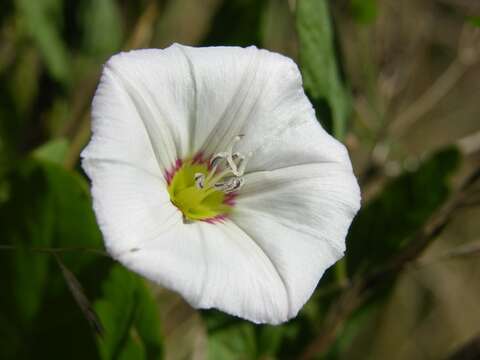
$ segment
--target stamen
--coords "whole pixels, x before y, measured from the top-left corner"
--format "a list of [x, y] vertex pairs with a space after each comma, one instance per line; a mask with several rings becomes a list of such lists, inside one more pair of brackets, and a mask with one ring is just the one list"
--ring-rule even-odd
[[[243, 135], [239, 135], [234, 138], [231, 144], [226, 152], [221, 152], [213, 155], [210, 161], [210, 170], [206, 177], [204, 173], [198, 173], [194, 176], [196, 187], [200, 189], [213, 189], [227, 193], [230, 193], [238, 190], [244, 185], [244, 178], [242, 177], [245, 171], [248, 159], [253, 155], [249, 153], [245, 156], [238, 152], [233, 152], [234, 147], [237, 142], [240, 141]], [[221, 172], [217, 172], [220, 168]]]

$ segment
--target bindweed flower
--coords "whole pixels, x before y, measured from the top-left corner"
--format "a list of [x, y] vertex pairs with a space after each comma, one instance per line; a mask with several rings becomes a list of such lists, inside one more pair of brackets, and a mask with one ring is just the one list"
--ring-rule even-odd
[[92, 106], [93, 136], [83, 153], [83, 167], [91, 180], [94, 208], [108, 252], [127, 267], [153, 281], [179, 293], [193, 306], [199, 308], [216, 308], [254, 322], [276, 324], [294, 317], [311, 295], [325, 270], [343, 256], [347, 230], [359, 207], [360, 195], [348, 155], [343, 145], [327, 134], [317, 122], [314, 111], [302, 88], [301, 76], [295, 63], [282, 55], [255, 48], [223, 47], [192, 48], [176, 44], [164, 50], [154, 49], [132, 51], [113, 56], [105, 66]]

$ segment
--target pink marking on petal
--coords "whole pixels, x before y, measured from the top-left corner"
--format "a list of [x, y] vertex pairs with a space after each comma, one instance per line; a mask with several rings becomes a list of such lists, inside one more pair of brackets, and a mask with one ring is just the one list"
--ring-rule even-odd
[[197, 164], [201, 164], [206, 161], [203, 158], [203, 154], [204, 153], [200, 152], [198, 153], [193, 157], [192, 162], [192, 163]]
[[181, 159], [177, 159], [175, 163], [175, 170], [177, 170], [178, 171], [182, 165], [183, 163]]
[[216, 223], [223, 222], [227, 219], [227, 215], [225, 214], [220, 214], [222, 215], [217, 215], [211, 218], [206, 219], [202, 219], [201, 221], [206, 222], [210, 224], [214, 224]]
[[184, 162], [180, 159], [176, 159], [175, 163], [171, 170], [166, 170], [164, 176], [166, 180], [169, 186], [174, 176], [178, 170], [182, 167], [183, 163]]
[[234, 206], [236, 202], [235, 203], [235, 199], [237, 195], [237, 193], [227, 193], [224, 198], [223, 203], [230, 206]]
[[166, 171], [165, 172], [164, 176], [166, 180], [168, 185], [170, 185], [171, 181], [173, 177], [173, 176], [168, 170]]

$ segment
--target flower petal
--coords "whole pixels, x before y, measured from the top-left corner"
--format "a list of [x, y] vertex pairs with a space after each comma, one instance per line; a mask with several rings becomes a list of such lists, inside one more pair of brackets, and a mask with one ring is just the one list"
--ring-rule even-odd
[[[290, 59], [281, 55], [257, 48], [223, 47], [194, 48], [175, 44], [165, 50], [153, 49], [138, 50], [119, 54], [111, 58], [104, 68], [103, 76], [93, 103], [93, 139], [82, 155], [91, 158], [120, 159], [145, 166], [152, 171], [156, 161], [163, 172], [174, 164], [176, 159], [188, 157], [200, 151], [209, 155], [226, 150], [237, 135], [245, 135], [237, 150], [246, 153], [252, 152], [253, 156], [247, 171], [285, 166], [318, 161], [330, 161], [330, 154], [339, 154], [330, 150], [330, 146], [338, 147], [335, 140], [326, 134], [316, 120], [313, 108], [304, 93], [300, 73], [295, 63]], [[312, 147], [322, 147], [321, 151], [310, 151]], [[269, 165], [265, 163], [266, 159], [273, 159]]]
[[343, 256], [346, 234], [351, 222], [359, 207], [360, 197], [358, 185], [349, 167], [338, 163], [326, 163], [294, 166], [272, 171], [258, 172], [246, 176], [246, 184], [237, 200], [236, 208], [232, 215], [232, 219], [265, 253], [271, 260], [284, 282], [288, 299], [288, 318], [294, 317], [311, 295], [325, 270]]
[[170, 201], [163, 179], [126, 163], [110, 160], [84, 159], [82, 165], [92, 181], [92, 191], [95, 212], [109, 253], [126, 266], [159, 284], [178, 292], [193, 306], [199, 308], [217, 308], [229, 313], [257, 322], [277, 323], [287, 319], [288, 299], [283, 281], [271, 261], [261, 248], [240, 229], [229, 221], [213, 224], [202, 222], [184, 224], [181, 213]]
[[83, 158], [119, 159], [161, 173], [170, 168], [178, 158], [186, 156], [189, 139], [189, 117], [193, 106], [194, 94], [193, 81], [190, 75], [189, 65], [179, 47], [171, 47], [164, 50], [152, 49], [138, 50], [113, 56], [104, 67], [103, 74], [92, 105], [93, 135], [92, 141], [82, 154]]
[[182, 222], [182, 216], [179, 210], [171, 203], [163, 177], [148, 172], [126, 162], [114, 160], [83, 159], [82, 165], [87, 174], [92, 180], [92, 189], [93, 205], [99, 226], [103, 234], [105, 245], [111, 256], [118, 257], [125, 253], [135, 251], [149, 241], [156, 238], [172, 226]]
[[201, 150], [209, 155], [226, 150], [237, 135], [244, 135], [236, 150], [245, 154], [253, 152], [247, 171], [273, 169], [285, 166], [315, 162], [327, 162], [348, 159], [343, 146], [325, 132], [317, 122], [313, 108], [303, 90], [301, 76], [297, 66], [290, 58], [258, 48], [216, 47], [198, 48], [182, 47], [191, 67], [195, 85], [195, 114], [191, 116], [191, 129], [194, 139], [194, 148]]
[[195, 308], [215, 308], [257, 323], [278, 323], [287, 320], [288, 299], [283, 283], [269, 258], [247, 235], [230, 221], [222, 223], [212, 224], [201, 222], [186, 225], [180, 224], [135, 252], [121, 254], [119, 260], [132, 270], [168, 288], [178, 292]]

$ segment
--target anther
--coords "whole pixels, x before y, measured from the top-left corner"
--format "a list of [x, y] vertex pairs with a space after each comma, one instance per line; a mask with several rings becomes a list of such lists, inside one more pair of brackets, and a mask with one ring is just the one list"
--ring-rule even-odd
[[200, 189], [206, 189], [213, 188], [216, 190], [228, 193], [239, 190], [244, 183], [244, 179], [242, 177], [245, 171], [248, 159], [253, 155], [249, 153], [245, 156], [238, 152], [233, 152], [234, 147], [237, 142], [240, 141], [243, 135], [239, 135], [234, 138], [227, 152], [221, 152], [213, 155], [210, 161], [210, 171], [208, 175], [198, 173], [194, 175], [195, 185]]

